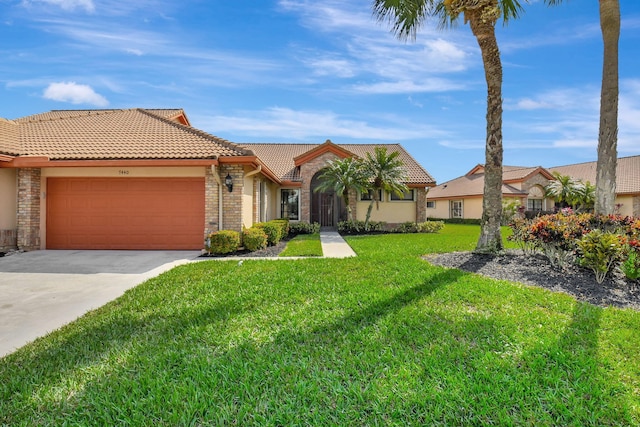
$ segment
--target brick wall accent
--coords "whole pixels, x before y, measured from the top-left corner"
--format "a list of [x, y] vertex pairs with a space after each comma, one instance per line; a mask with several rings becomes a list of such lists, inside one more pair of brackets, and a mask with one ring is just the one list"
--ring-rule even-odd
[[302, 180], [302, 187], [300, 193], [300, 220], [310, 222], [311, 218], [311, 191], [310, 187], [313, 176], [321, 169], [325, 167], [328, 161], [338, 158], [334, 153], [327, 152], [300, 166], [300, 176]]
[[0, 230], [0, 252], [6, 252], [10, 250], [14, 250], [17, 249], [17, 230], [9, 229]]
[[228, 173], [233, 177], [233, 188], [232, 193], [228, 191], [227, 187], [223, 185], [222, 190], [223, 222], [221, 229], [230, 230], [242, 231], [242, 197], [244, 189], [244, 168], [240, 165], [229, 165], [225, 164], [220, 167], [219, 171], [221, 179], [223, 183]]
[[41, 200], [40, 196], [41, 188], [41, 173], [40, 169], [32, 168], [22, 168], [17, 171], [18, 196], [17, 221], [17, 245], [18, 249], [27, 251], [40, 249], [40, 216]]
[[[205, 174], [205, 221], [204, 228], [205, 236], [212, 232], [219, 231], [219, 223], [218, 225], [219, 217], [218, 185], [213, 175], [211, 168], [207, 166]], [[224, 186], [221, 190], [225, 190]]]
[[420, 223], [421, 222], [425, 222], [427, 219], [427, 211], [426, 207], [427, 195], [427, 191], [423, 188], [415, 188], [416, 206], [416, 222]]

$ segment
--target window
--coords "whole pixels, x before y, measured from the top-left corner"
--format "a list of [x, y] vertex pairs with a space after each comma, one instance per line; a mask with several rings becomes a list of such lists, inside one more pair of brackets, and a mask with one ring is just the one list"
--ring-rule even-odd
[[[361, 193], [360, 198], [361, 201], [371, 201], [373, 198], [373, 189], [372, 191], [371, 189], [366, 192]], [[382, 190], [378, 190], [378, 199], [379, 201], [383, 201], [382, 194]]]
[[460, 200], [455, 200], [450, 202], [451, 214], [451, 218], [463, 218], [463, 202]]
[[435, 209], [436, 207], [436, 202], [434, 201], [427, 201], [426, 203], [426, 207], [429, 209]]
[[532, 211], [542, 211], [543, 209], [543, 200], [541, 199], [528, 199], [527, 202], [527, 210]]
[[390, 200], [393, 201], [413, 201], [414, 199], [414, 191], [415, 190], [411, 189], [405, 192], [404, 192], [402, 196], [398, 196], [397, 194], [392, 192], [390, 195]]
[[280, 218], [287, 218], [291, 220], [299, 220], [299, 198], [300, 190], [296, 189], [281, 189], [281, 207]]

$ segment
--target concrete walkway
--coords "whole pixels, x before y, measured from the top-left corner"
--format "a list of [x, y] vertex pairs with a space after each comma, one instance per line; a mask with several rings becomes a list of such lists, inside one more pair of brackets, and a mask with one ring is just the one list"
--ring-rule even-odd
[[332, 231], [321, 231], [320, 236], [323, 255], [326, 258], [343, 258], [356, 256], [356, 254], [350, 246], [346, 242], [338, 232]]

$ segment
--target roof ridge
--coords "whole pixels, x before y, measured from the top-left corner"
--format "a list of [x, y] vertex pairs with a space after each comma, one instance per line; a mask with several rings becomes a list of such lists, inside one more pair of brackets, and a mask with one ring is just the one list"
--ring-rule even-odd
[[252, 150], [247, 150], [235, 143], [200, 130], [191, 126], [187, 126], [170, 119], [163, 117], [141, 108], [137, 108], [136, 110], [140, 112], [170, 125], [206, 139], [211, 140], [224, 146], [227, 148], [235, 150], [240, 152], [244, 155], [255, 155]]
[[48, 122], [46, 121], [64, 120], [72, 118], [91, 116], [93, 112], [94, 115], [100, 115], [122, 111], [130, 111], [131, 109], [94, 109], [90, 110], [50, 110], [49, 113], [61, 112], [78, 113], [65, 116], [49, 117], [44, 118], [45, 113], [40, 113], [24, 117], [16, 120], [23, 121], [29, 123]]

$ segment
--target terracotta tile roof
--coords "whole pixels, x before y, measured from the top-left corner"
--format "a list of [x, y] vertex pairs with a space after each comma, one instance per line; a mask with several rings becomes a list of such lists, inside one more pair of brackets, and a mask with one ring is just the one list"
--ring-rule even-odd
[[20, 155], [39, 156], [46, 156], [53, 160], [72, 160], [87, 159], [94, 160], [123, 159], [193, 159], [214, 158], [222, 156], [237, 156], [250, 154], [235, 144], [178, 122], [177, 118], [184, 115], [183, 110], [159, 110], [127, 109], [125, 110], [62, 110], [29, 116], [15, 120], [18, 125], [18, 143]]
[[[455, 198], [483, 196], [484, 190], [484, 172], [477, 172], [472, 174], [468, 174], [443, 183], [429, 190], [428, 199]], [[508, 184], [502, 184], [502, 192], [504, 196], [512, 196], [514, 197], [525, 196], [528, 194]], [[522, 173], [521, 168], [511, 169], [513, 167], [503, 167], [503, 177], [506, 170], [507, 175], [514, 173], [517, 176], [521, 176]], [[530, 170], [529, 174], [523, 176], [527, 176], [532, 172]], [[534, 170], [537, 168], [530, 168]]]
[[[242, 143], [242, 147], [252, 150], [265, 164], [272, 171], [283, 181], [300, 181], [299, 172], [294, 163], [294, 158], [298, 157], [308, 152], [317, 148], [320, 144], [298, 144], [276, 143]], [[389, 152], [400, 152], [399, 156], [406, 166], [409, 177], [407, 183], [412, 184], [436, 184], [433, 178], [400, 144], [335, 144], [339, 147], [352, 153], [357, 157], [364, 158], [367, 152], [374, 154], [375, 147], [386, 147]]]
[[[640, 156], [633, 156], [629, 157], [617, 158], [616, 179], [616, 194], [636, 194], [640, 193]], [[584, 182], [588, 181], [594, 185], [596, 181], [596, 169], [597, 161], [584, 163], [553, 167], [548, 169], [553, 172], [558, 172], [563, 175], [567, 175]]]
[[2, 119], [0, 117], [0, 154], [12, 155], [16, 155], [20, 153], [20, 148], [18, 136], [18, 124], [14, 121]]

